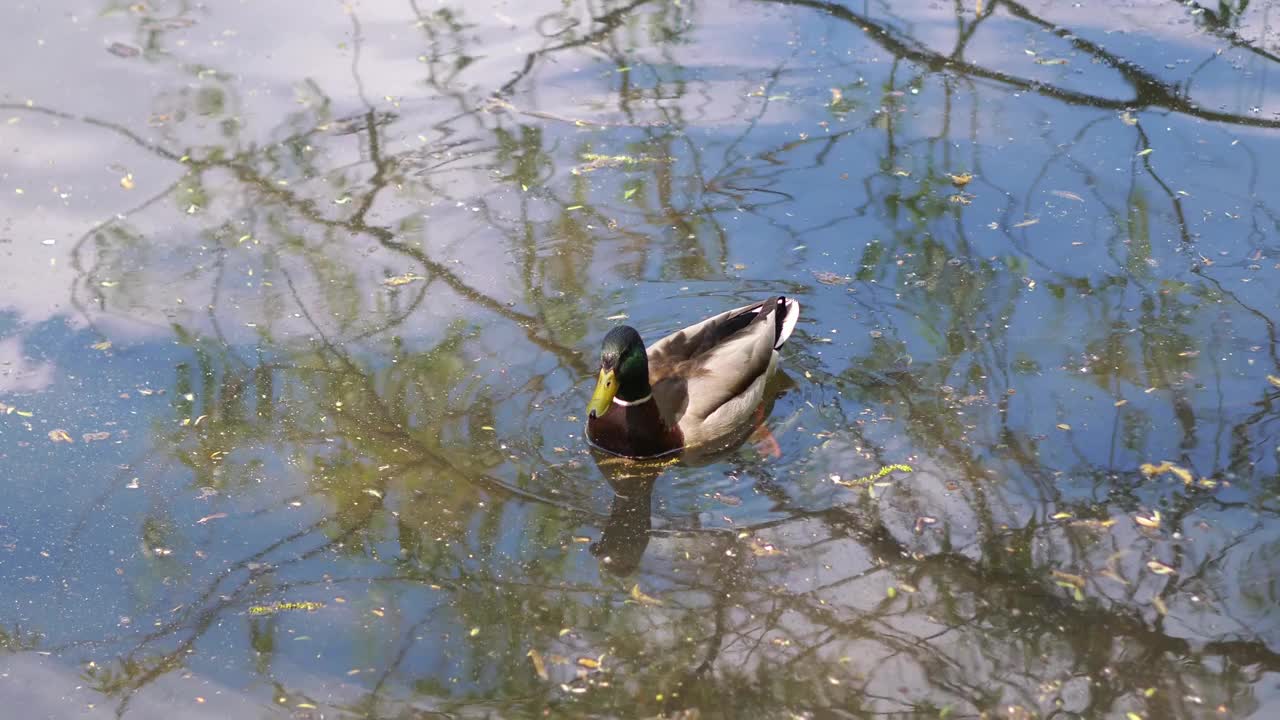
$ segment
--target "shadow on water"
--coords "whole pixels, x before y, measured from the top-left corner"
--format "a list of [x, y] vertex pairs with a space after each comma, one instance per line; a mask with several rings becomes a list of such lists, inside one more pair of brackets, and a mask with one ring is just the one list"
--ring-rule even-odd
[[[91, 14], [55, 3], [20, 5], [0, 28], [0, 259], [0, 584], [0, 698], [37, 716], [149, 718], [705, 717], [1270, 718], [1280, 709], [1280, 298], [1279, 52], [1267, 3], [1109, 3], [558, 0], [523, 4], [386, 2], [327, 7], [291, 2], [226, 7], [164, 3], [107, 4]], [[756, 439], [674, 464], [636, 464], [592, 454], [581, 434], [598, 341], [622, 317], [648, 338], [777, 291], [801, 298], [805, 317], [783, 352], [786, 379]]]

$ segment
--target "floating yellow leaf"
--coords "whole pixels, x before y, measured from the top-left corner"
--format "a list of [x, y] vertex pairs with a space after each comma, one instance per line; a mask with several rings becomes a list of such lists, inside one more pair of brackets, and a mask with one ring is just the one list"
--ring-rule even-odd
[[1168, 614], [1168, 609], [1163, 599], [1159, 596], [1152, 597], [1152, 604], [1158, 613], [1163, 616]]
[[1140, 466], [1140, 470], [1145, 476], [1150, 477], [1157, 476], [1166, 473], [1171, 473], [1188, 485], [1193, 482], [1194, 477], [1190, 471], [1168, 461], [1163, 461], [1158, 464], [1144, 463]]
[[1080, 202], [1084, 202], [1084, 199], [1080, 196], [1070, 191], [1058, 190], [1053, 190], [1050, 194], [1063, 198]]
[[1159, 528], [1161, 523], [1161, 513], [1157, 510], [1152, 512], [1150, 516], [1136, 515], [1134, 517], [1135, 522], [1140, 526], [1153, 529]]
[[641, 591], [638, 584], [635, 584], [630, 592], [630, 598], [642, 605], [651, 606], [659, 606], [663, 604], [661, 600], [650, 596]]
[[589, 669], [598, 669], [602, 666], [600, 660], [588, 657], [580, 657], [576, 659], [576, 663], [580, 666]]
[[1110, 579], [1123, 585], [1128, 585], [1128, 582], [1115, 571], [1109, 568], [1105, 568], [1099, 572], [1098, 575]]
[[382, 283], [389, 287], [395, 287], [402, 286], [420, 280], [424, 280], [424, 277], [413, 273], [407, 273], [387, 278]]
[[1137, 153], [1137, 157], [1143, 157], [1153, 152], [1153, 148], [1147, 148]]
[[48, 432], [48, 437], [55, 443], [59, 442], [72, 443], [74, 442], [71, 436], [63, 429], [55, 429]]
[[1144, 718], [1139, 714], [1135, 712], [1130, 711], [1126, 713], [1126, 720], [1144, 720]]
[[1031, 218], [1017, 223], [1012, 226], [1014, 228], [1021, 228], [1031, 226], [1037, 224], [1040, 220], [1037, 218]]
[[540, 679], [544, 681], [549, 680], [549, 675], [546, 669], [544, 661], [540, 653], [535, 649], [530, 649], [527, 654], [533, 665], [535, 672]]
[[1068, 431], [1072, 429], [1070, 425], [1065, 423], [1060, 423], [1055, 426], [1061, 430]]
[[282, 611], [302, 611], [313, 612], [324, 607], [324, 603], [312, 601], [303, 601], [299, 602], [278, 602], [267, 605], [258, 605], [252, 606], [248, 609], [249, 615], [267, 615]]
[[914, 472], [913, 467], [903, 464], [891, 464], [882, 467], [874, 473], [850, 480], [842, 480], [839, 476], [835, 475], [831, 476], [832, 482], [839, 485], [848, 486], [858, 486], [872, 483], [885, 477], [895, 471], [910, 473]]
[[474, 637], [479, 635], [481, 631], [479, 627], [475, 627], [470, 630], [469, 636]]
[[93, 349], [100, 351], [104, 351], [109, 350], [112, 346], [112, 342], [108, 340], [96, 343], [90, 347]]
[[952, 184], [958, 188], [962, 188], [963, 187], [973, 180], [974, 176], [970, 173], [964, 172], [966, 173], [954, 174], [949, 174], [948, 176]]
[[1177, 571], [1173, 568], [1157, 560], [1150, 560], [1147, 564], [1148, 569], [1158, 575], [1167, 575], [1176, 574]]
[[1138, 119], [1128, 111], [1126, 111], [1119, 116], [1119, 117], [1122, 122], [1129, 126], [1133, 126], [1138, 123]]
[[1056, 520], [1069, 519], [1073, 516], [1070, 512], [1060, 511], [1051, 516], [1051, 520], [1052, 519]]
[[128, 173], [120, 178], [119, 182], [122, 188], [129, 190], [134, 189], [135, 185], [132, 173]]
[[0, 414], [8, 415], [9, 414], [16, 414], [23, 417], [32, 417], [33, 413], [28, 411], [20, 410], [13, 406], [8, 405], [0, 401]]
[[1056, 581], [1055, 584], [1067, 590], [1071, 591], [1073, 599], [1078, 602], [1084, 602], [1085, 598], [1081, 588], [1065, 581]]
[[1269, 383], [1276, 387], [1280, 388], [1280, 377], [1272, 375], [1267, 375], [1266, 378]]

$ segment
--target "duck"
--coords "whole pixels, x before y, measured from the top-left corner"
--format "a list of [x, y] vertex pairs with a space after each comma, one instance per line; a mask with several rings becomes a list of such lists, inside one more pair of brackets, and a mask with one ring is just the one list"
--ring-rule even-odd
[[793, 298], [778, 296], [729, 310], [672, 333], [647, 347], [638, 331], [626, 324], [612, 328], [603, 339], [596, 385], [587, 409], [586, 438], [592, 446], [612, 455], [636, 459], [655, 458], [722, 443], [749, 424], [764, 399], [766, 388], [778, 369], [779, 351], [796, 327], [801, 305]]

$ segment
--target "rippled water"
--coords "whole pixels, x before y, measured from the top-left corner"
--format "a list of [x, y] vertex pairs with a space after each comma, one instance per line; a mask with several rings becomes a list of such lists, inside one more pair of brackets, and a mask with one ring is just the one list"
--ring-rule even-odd
[[[1280, 704], [1280, 8], [1263, 2], [895, 2], [580, 0], [293, 3], [32, 3], [9, 7], [0, 36], [0, 700], [37, 718], [854, 717], [1272, 718]], [[623, 316], [650, 340], [710, 314], [777, 292], [797, 297], [805, 308], [759, 433], [718, 456], [639, 466], [592, 456], [581, 433], [601, 336]]]

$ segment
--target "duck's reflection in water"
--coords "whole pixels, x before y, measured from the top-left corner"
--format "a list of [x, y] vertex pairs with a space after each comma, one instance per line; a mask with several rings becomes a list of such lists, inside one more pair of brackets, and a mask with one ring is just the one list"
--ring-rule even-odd
[[781, 373], [774, 380], [772, 391], [754, 416], [754, 421], [742, 427], [724, 442], [712, 448], [691, 448], [670, 457], [640, 460], [624, 458], [593, 448], [592, 455], [598, 468], [615, 492], [609, 515], [599, 540], [590, 546], [590, 551], [598, 560], [602, 571], [619, 576], [631, 575], [638, 568], [651, 538], [652, 520], [652, 495], [657, 482], [664, 472], [708, 465], [726, 458], [739, 450], [748, 440], [762, 458], [776, 459], [780, 454], [780, 447], [764, 422], [771, 412], [780, 390], [785, 389], [787, 379]]
[[609, 516], [599, 540], [590, 546], [590, 551], [598, 560], [603, 571], [624, 576], [633, 573], [639, 565], [649, 542], [652, 523], [652, 494], [657, 480], [665, 470], [673, 465], [673, 461], [632, 461], [596, 452], [597, 464], [615, 491]]

